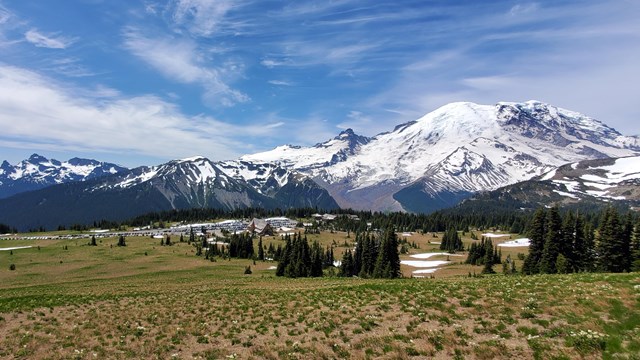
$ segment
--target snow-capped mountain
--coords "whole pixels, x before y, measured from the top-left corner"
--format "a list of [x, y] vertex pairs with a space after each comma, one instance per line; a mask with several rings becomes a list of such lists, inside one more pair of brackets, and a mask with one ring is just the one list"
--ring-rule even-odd
[[[621, 134], [595, 119], [536, 101], [523, 103], [499, 103], [495, 105], [481, 105], [465, 102], [446, 105], [417, 120], [397, 126], [391, 131], [369, 138], [356, 135], [350, 128], [331, 140], [311, 147], [281, 146], [266, 152], [244, 156], [238, 160], [213, 162], [203, 157], [176, 160], [157, 166], [129, 170], [91, 160], [73, 159], [63, 163], [35, 155], [15, 167], [4, 162], [0, 168], [0, 188], [5, 182], [31, 179], [41, 187], [58, 183], [62, 184], [0, 200], [0, 222], [21, 228], [52, 227], [62, 224], [85, 223], [103, 219], [121, 220], [147, 212], [198, 207], [229, 209], [252, 207], [276, 208], [313, 207], [328, 209], [337, 207], [373, 210], [397, 210], [427, 212], [451, 206], [480, 192], [509, 188], [499, 197], [516, 199], [518, 193], [525, 197], [533, 191], [560, 197], [562, 192], [575, 196], [596, 194], [614, 199], [633, 193], [637, 178], [622, 177], [622, 184], [611, 185], [616, 178], [612, 173], [630, 169], [640, 154], [640, 138]], [[627, 157], [610, 164], [603, 161], [576, 180], [562, 165], [587, 160]], [[570, 192], [566, 185], [575, 181], [580, 184], [573, 187], [578, 192]], [[546, 181], [528, 181], [544, 174], [550, 178]], [[599, 182], [592, 177], [604, 172], [608, 174]], [[560, 166], [563, 171], [548, 175]]]
[[332, 209], [337, 207], [337, 203], [326, 191], [305, 175], [270, 164], [254, 164], [246, 162], [214, 162], [199, 156], [186, 159], [176, 160], [157, 166], [136, 168], [129, 171], [82, 182], [72, 182], [20, 194], [0, 201], [0, 223], [7, 223], [24, 230], [37, 227], [54, 228], [60, 225], [82, 224], [104, 219], [119, 221], [146, 213], [173, 209], [210, 208], [228, 210], [251, 207], [273, 209], [312, 207]]
[[125, 168], [114, 164], [96, 161], [97, 160], [74, 158], [63, 162], [53, 159], [48, 159], [37, 154], [33, 154], [27, 159], [15, 165], [12, 165], [5, 161], [0, 165], [0, 198], [8, 197], [18, 193], [40, 189], [52, 185], [76, 181], [84, 181], [104, 176], [123, 172], [128, 170]]
[[241, 159], [256, 161], [276, 161], [284, 166], [300, 170], [314, 177], [318, 183], [325, 187], [341, 206], [379, 210], [430, 211], [452, 205], [475, 192], [490, 190], [532, 178], [564, 164], [587, 159], [628, 156], [640, 153], [640, 138], [624, 136], [600, 122], [581, 114], [535, 101], [523, 103], [499, 103], [495, 105], [481, 105], [465, 102], [448, 104], [415, 121], [400, 125], [392, 131], [358, 143], [339, 161], [329, 162], [337, 148], [343, 149], [347, 146], [337, 138], [333, 140], [337, 147], [279, 147], [267, 152], [245, 156]]

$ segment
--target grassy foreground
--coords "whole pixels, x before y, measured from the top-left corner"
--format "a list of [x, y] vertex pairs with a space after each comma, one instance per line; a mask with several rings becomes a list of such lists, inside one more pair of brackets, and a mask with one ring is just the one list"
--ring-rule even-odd
[[[432, 279], [375, 280], [330, 278], [314, 279], [277, 279], [270, 267], [276, 264], [241, 260], [209, 262], [193, 256], [192, 248], [185, 243], [163, 248], [153, 239], [129, 238], [127, 248], [116, 248], [114, 238], [92, 247], [73, 241], [9, 242], [1, 246], [41, 245], [40, 251], [36, 248], [0, 252], [0, 358], [43, 359], [167, 358], [182, 359], [252, 358], [259, 359], [356, 358], [526, 359], [621, 358], [638, 359], [640, 352], [640, 278], [635, 274], [587, 274], [527, 277], [494, 275], [481, 278], [456, 277]], [[252, 266], [253, 275], [242, 275], [246, 265]], [[16, 271], [8, 270], [11, 263], [16, 264]]]

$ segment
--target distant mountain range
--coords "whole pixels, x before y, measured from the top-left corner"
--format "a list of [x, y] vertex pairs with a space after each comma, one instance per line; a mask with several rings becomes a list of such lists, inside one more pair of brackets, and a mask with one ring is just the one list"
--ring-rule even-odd
[[48, 159], [37, 154], [33, 154], [32, 156], [16, 165], [10, 165], [7, 161], [3, 161], [0, 167], [0, 199], [12, 196], [19, 193], [41, 189], [52, 185], [78, 181], [84, 181], [100, 177], [106, 175], [120, 173], [129, 169], [111, 163], [99, 162], [95, 160], [75, 158], [63, 162], [53, 159]]
[[257, 207], [272, 209], [283, 208], [319, 207], [325, 209], [337, 208], [337, 204], [326, 191], [305, 175], [271, 164], [260, 164], [231, 161], [215, 163], [203, 157], [196, 157], [188, 159], [176, 160], [154, 167], [141, 167], [81, 182], [69, 182], [35, 191], [25, 192], [0, 201], [0, 223], [12, 224], [20, 229], [53, 228], [59, 225], [85, 224], [104, 219], [118, 221], [149, 212], [175, 209], [204, 208], [234, 209], [238, 208]]
[[[214, 162], [202, 157], [176, 160], [158, 166], [129, 169], [93, 160], [73, 159], [63, 163], [35, 155], [14, 167], [4, 162], [0, 171], [0, 193], [9, 198], [0, 200], [0, 222], [21, 228], [52, 227], [59, 224], [86, 223], [101, 219], [120, 220], [149, 211], [197, 207], [229, 209], [244, 207], [284, 208], [309, 206], [327, 209], [339, 207], [373, 210], [393, 210], [427, 212], [452, 206], [465, 199], [509, 186], [513, 189], [526, 187], [538, 182], [545, 183], [551, 193], [565, 198], [593, 196], [597, 188], [611, 200], [633, 191], [634, 182], [625, 190], [615, 190], [610, 183], [594, 185], [581, 176], [605, 172], [584, 160], [630, 157], [640, 155], [640, 137], [626, 136], [598, 121], [581, 114], [535, 101], [523, 103], [499, 103], [495, 105], [481, 105], [470, 103], [452, 103], [422, 117], [371, 138], [357, 135], [349, 128], [334, 138], [311, 147], [284, 145], [266, 152], [243, 156], [238, 160]], [[619, 168], [630, 167], [634, 158], [593, 163], [613, 164]], [[578, 170], [586, 166], [591, 173], [578, 176], [566, 169]], [[569, 190], [566, 182], [579, 182]]]

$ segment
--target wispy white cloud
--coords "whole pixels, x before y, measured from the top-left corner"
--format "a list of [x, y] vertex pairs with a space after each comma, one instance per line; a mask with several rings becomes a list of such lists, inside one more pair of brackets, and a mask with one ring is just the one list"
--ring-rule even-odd
[[125, 46], [128, 50], [168, 78], [181, 83], [201, 85], [205, 91], [203, 97], [205, 102], [211, 105], [233, 106], [235, 104], [248, 101], [249, 97], [245, 94], [232, 88], [225, 82], [225, 78], [233, 78], [242, 68], [233, 63], [226, 63], [224, 67], [217, 68], [206, 65], [208, 59], [204, 55], [198, 48], [198, 44], [187, 38], [163, 37], [148, 37], [141, 34], [137, 29], [129, 28], [124, 32]]
[[14, 30], [22, 26], [20, 19], [11, 11], [0, 3], [0, 47], [5, 47], [17, 44], [24, 41], [21, 33], [19, 38], [13, 37], [9, 34]]
[[509, 14], [512, 16], [520, 16], [533, 13], [539, 8], [539, 4], [534, 2], [532, 3], [520, 3], [515, 5], [510, 9]]
[[96, 72], [92, 71], [82, 63], [81, 59], [70, 57], [64, 57], [51, 60], [50, 64], [47, 68], [57, 73], [70, 77], [78, 78], [94, 76], [97, 75]]
[[25, 34], [25, 39], [36, 47], [40, 47], [54, 49], [65, 49], [72, 45], [77, 39], [61, 36], [55, 33], [51, 34], [44, 34], [35, 29], [36, 28], [28, 30]]
[[289, 81], [281, 80], [269, 80], [268, 83], [273, 85], [280, 86], [293, 86], [296, 84], [294, 83]]
[[637, 122], [628, 120], [640, 117], [639, 110], [633, 105], [635, 93], [630, 87], [640, 79], [640, 71], [632, 59], [640, 58], [640, 26], [635, 15], [640, 9], [636, 2], [620, 2], [615, 6], [608, 2], [592, 2], [581, 5], [565, 4], [522, 3], [495, 14], [467, 18], [464, 24], [449, 21], [444, 28], [445, 32], [433, 33], [430, 42], [443, 45], [425, 48], [421, 57], [419, 51], [402, 60], [407, 61], [390, 85], [358, 106], [376, 119], [386, 119], [390, 124], [412, 120], [447, 103], [454, 101], [472, 101], [488, 104], [504, 101], [522, 101], [537, 99], [593, 116], [625, 133], [640, 134]]
[[10, 11], [0, 4], [0, 25], [6, 24], [12, 16]]
[[0, 126], [3, 130], [0, 136], [0, 145], [18, 148], [97, 152], [107, 152], [116, 154], [143, 155], [165, 160], [203, 153], [213, 159], [223, 159], [234, 158], [247, 148], [247, 138], [269, 136], [281, 132], [282, 122], [272, 121], [241, 125], [226, 123], [205, 115], [187, 116], [180, 111], [177, 106], [154, 96], [123, 97], [115, 90], [103, 87], [87, 90], [57, 83], [52, 79], [22, 68], [0, 65]]
[[185, 27], [191, 32], [197, 35], [208, 37], [215, 33], [227, 13], [234, 5], [234, 1], [230, 0], [176, 0], [171, 2], [169, 7], [172, 19], [177, 25]]
[[274, 68], [280, 66], [291, 65], [291, 61], [290, 61], [286, 59], [282, 60], [278, 60], [270, 58], [266, 58], [268, 59], [264, 59], [259, 63], [264, 66], [268, 68]]

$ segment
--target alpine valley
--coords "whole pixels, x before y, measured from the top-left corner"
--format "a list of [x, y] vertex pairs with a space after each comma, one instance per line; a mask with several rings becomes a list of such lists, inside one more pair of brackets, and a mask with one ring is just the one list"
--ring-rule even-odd
[[[466, 102], [448, 104], [415, 121], [396, 126], [393, 130], [370, 138], [357, 135], [349, 128], [331, 140], [309, 147], [283, 145], [269, 151], [244, 156], [237, 160], [214, 162], [202, 157], [176, 160], [158, 166], [129, 169], [90, 160], [73, 159], [63, 163], [35, 155], [15, 167], [4, 162], [0, 170], [0, 195], [7, 198], [0, 200], [0, 221], [22, 229], [92, 222], [99, 219], [121, 220], [150, 211], [204, 207], [227, 209], [250, 207], [278, 208], [315, 207], [324, 209], [343, 208], [390, 211], [429, 212], [453, 206], [468, 197], [509, 186], [515, 188], [529, 180], [546, 182], [552, 193], [564, 199], [600, 195], [616, 200], [636, 192], [637, 180], [624, 178], [621, 191], [613, 191], [616, 174], [632, 165], [637, 166], [640, 153], [640, 137], [626, 136], [590, 117], [536, 101], [522, 103], [499, 103], [495, 105], [480, 105]], [[598, 173], [606, 184], [594, 185]], [[578, 169], [592, 169], [584, 173], [577, 174]], [[595, 163], [582, 161], [607, 158]]]

